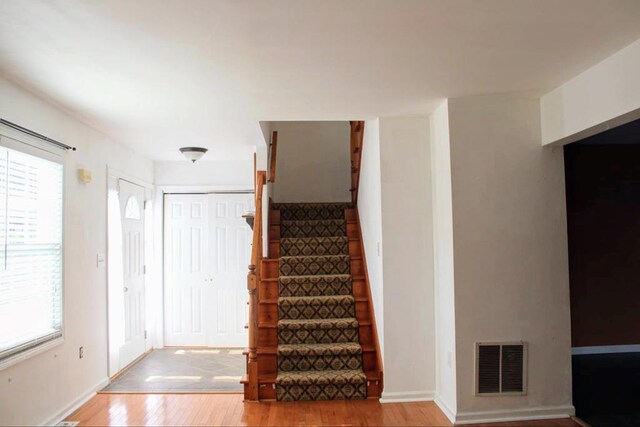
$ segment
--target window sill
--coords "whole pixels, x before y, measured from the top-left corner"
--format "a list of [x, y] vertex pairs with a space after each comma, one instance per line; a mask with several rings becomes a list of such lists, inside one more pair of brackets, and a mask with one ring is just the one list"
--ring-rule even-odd
[[0, 362], [0, 371], [1, 371], [19, 363], [37, 355], [60, 345], [64, 343], [64, 337], [60, 337], [49, 341], [45, 342], [32, 349], [26, 350], [1, 361]]

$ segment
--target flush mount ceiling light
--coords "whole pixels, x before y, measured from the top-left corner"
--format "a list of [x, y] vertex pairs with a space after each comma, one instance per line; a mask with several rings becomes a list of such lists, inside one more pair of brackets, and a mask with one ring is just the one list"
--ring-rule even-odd
[[201, 147], [183, 147], [178, 150], [186, 157], [186, 158], [194, 163], [198, 160], [204, 156], [208, 149]]

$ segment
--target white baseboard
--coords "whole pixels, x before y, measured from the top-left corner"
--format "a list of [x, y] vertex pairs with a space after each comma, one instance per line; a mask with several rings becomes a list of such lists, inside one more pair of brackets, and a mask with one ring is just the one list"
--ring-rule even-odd
[[451, 423], [455, 423], [456, 415], [454, 411], [446, 404], [442, 400], [439, 396], [436, 396], [434, 400], [436, 404], [449, 420]]
[[109, 378], [105, 377], [87, 390], [80, 396], [54, 416], [50, 418], [47, 422], [42, 425], [46, 426], [54, 426], [71, 414], [95, 395], [97, 391], [101, 390], [109, 384]]
[[481, 423], [533, 420], [540, 420], [558, 418], [567, 418], [575, 415], [575, 408], [571, 405], [565, 406], [557, 406], [537, 407], [507, 410], [468, 412], [460, 412], [456, 414], [455, 420], [454, 424], [459, 425]]
[[383, 392], [379, 402], [384, 403], [392, 403], [409, 402], [432, 401], [434, 400], [434, 391], [424, 391], [402, 392]]

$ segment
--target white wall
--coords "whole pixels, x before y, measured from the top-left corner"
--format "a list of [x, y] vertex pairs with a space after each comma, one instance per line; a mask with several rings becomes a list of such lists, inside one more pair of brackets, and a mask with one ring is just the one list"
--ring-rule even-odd
[[[572, 414], [569, 286], [563, 154], [561, 147], [542, 147], [540, 143], [540, 108], [538, 100], [498, 95], [449, 99], [449, 115], [455, 272], [455, 308], [457, 395], [457, 421], [522, 417], [560, 416]], [[529, 343], [528, 392], [525, 396], [480, 397], [474, 396], [474, 343], [485, 341], [520, 341]]]
[[[107, 382], [107, 310], [106, 267], [96, 267], [96, 254], [106, 255], [106, 212], [107, 166], [111, 167], [148, 182], [153, 181], [153, 166], [152, 162], [117, 144], [68, 115], [8, 82], [0, 79], [0, 117], [32, 129], [47, 136], [77, 147], [78, 151], [67, 153], [65, 164], [65, 279], [64, 283], [65, 327], [65, 340], [63, 344], [0, 372], [0, 425], [37, 425], [56, 420], [84, 396], [88, 396]], [[77, 181], [77, 170], [80, 166], [93, 172], [93, 182], [86, 185]], [[84, 359], [77, 358], [79, 346], [84, 346]]]
[[358, 211], [366, 260], [368, 274], [373, 302], [377, 331], [381, 352], [384, 360], [384, 322], [383, 299], [382, 226], [380, 150], [379, 125], [379, 119], [365, 121], [358, 198]]
[[455, 314], [454, 283], [453, 232], [450, 144], [449, 137], [449, 118], [448, 101], [445, 100], [430, 117], [431, 133], [431, 165], [433, 220], [434, 282], [436, 363], [435, 361], [436, 391], [435, 400], [451, 421], [454, 421], [457, 409], [456, 388]]
[[433, 262], [429, 127], [428, 117], [398, 117], [394, 118], [379, 118], [381, 181], [383, 260], [383, 294], [385, 388], [383, 395], [384, 401], [403, 400], [421, 400], [433, 398], [435, 387], [435, 347], [433, 285]]
[[277, 173], [273, 196], [275, 202], [347, 202], [351, 200], [350, 191], [350, 129], [348, 121], [321, 121], [303, 122], [271, 122], [271, 130], [278, 131], [277, 166]]
[[[635, 111], [625, 122], [640, 117], [640, 70], [640, 39], [587, 70], [541, 98], [542, 136], [543, 145], [563, 139], [617, 117]], [[580, 139], [607, 129], [598, 127], [580, 135]], [[573, 142], [571, 139], [563, 142]]]
[[[194, 163], [189, 161], [155, 162], [155, 182], [157, 186], [229, 186], [248, 189], [253, 189], [253, 157], [250, 156], [245, 159], [229, 159], [221, 161], [202, 160]], [[207, 153], [208, 156], [215, 153]]]
[[272, 133], [271, 122], [269, 121], [260, 121], [259, 124], [261, 129], [265, 144], [264, 146], [266, 147], [270, 144], [271, 140]]

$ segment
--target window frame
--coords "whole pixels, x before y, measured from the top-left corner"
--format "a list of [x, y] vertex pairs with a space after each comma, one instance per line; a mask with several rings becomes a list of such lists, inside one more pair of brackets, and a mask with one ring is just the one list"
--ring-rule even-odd
[[57, 147], [8, 127], [0, 124], [0, 146], [57, 163], [62, 166], [62, 192], [61, 245], [61, 286], [60, 293], [61, 321], [60, 330], [61, 334], [59, 337], [51, 338], [33, 346], [24, 349], [1, 360], [0, 361], [0, 371], [15, 365], [30, 358], [63, 344], [66, 338], [66, 311], [65, 300], [66, 278], [66, 247], [65, 243], [66, 233], [66, 199], [67, 167], [64, 155], [66, 150]]

